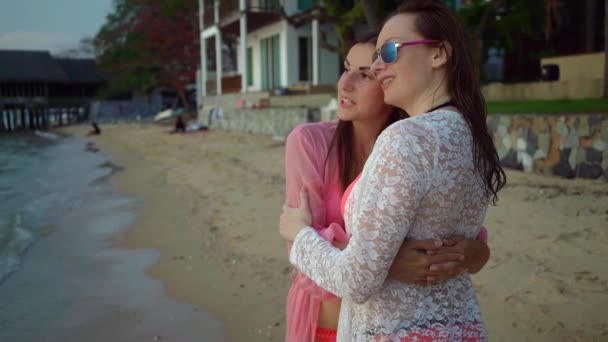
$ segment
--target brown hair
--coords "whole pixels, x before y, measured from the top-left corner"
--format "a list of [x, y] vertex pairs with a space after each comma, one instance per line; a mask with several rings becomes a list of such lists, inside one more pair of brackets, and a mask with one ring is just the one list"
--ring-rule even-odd
[[486, 103], [481, 91], [480, 82], [477, 76], [471, 53], [471, 46], [469, 38], [463, 27], [456, 17], [447, 7], [437, 0], [409, 0], [400, 6], [395, 15], [404, 14], [416, 14], [415, 26], [419, 33], [426, 39], [431, 39], [449, 43], [452, 47], [446, 66], [446, 71], [448, 91], [451, 96], [454, 106], [459, 109], [471, 130], [473, 142], [473, 155], [477, 172], [482, 176], [488, 197], [491, 197], [491, 203], [495, 205], [498, 199], [497, 192], [506, 184], [506, 176], [500, 164], [500, 160], [487, 126]]
[[[351, 121], [338, 120], [337, 126], [328, 151], [325, 162], [327, 164], [330, 155], [335, 148], [337, 150], [338, 160], [338, 167], [342, 189], [343, 192], [362, 170], [354, 168], [353, 131], [353, 126]], [[397, 121], [407, 117], [404, 111], [398, 108], [394, 108], [383, 128], [383, 129]], [[354, 41], [350, 48], [358, 44], [371, 44], [375, 46], [378, 36], [378, 32], [368, 34], [362, 38]]]

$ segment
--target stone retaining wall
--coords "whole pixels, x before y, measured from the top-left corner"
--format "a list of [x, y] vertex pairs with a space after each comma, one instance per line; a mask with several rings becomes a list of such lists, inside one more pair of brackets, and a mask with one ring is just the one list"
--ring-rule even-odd
[[[555, 115], [532, 115], [491, 115], [488, 120], [488, 125], [494, 137], [498, 153], [504, 167], [525, 171], [571, 178], [575, 177], [608, 180], [608, 114]], [[224, 109], [214, 120], [210, 114], [200, 117], [199, 122], [216, 129], [233, 130], [259, 134], [267, 134], [278, 137], [285, 138], [295, 126], [301, 123], [317, 121], [321, 120], [320, 111], [304, 108], [268, 108], [264, 109]]]
[[199, 117], [199, 122], [207, 125], [213, 129], [218, 129], [238, 131], [259, 134], [266, 134], [281, 138], [285, 138], [294, 127], [299, 124], [309, 122], [320, 121], [320, 116], [319, 111], [305, 108], [268, 108], [264, 109], [224, 109], [216, 115], [211, 114], [206, 117]]
[[489, 117], [488, 126], [493, 133], [498, 153], [502, 163], [505, 167], [549, 175], [555, 175], [568, 178], [578, 177], [583, 178], [608, 180], [608, 114], [554, 115], [494, 115]]

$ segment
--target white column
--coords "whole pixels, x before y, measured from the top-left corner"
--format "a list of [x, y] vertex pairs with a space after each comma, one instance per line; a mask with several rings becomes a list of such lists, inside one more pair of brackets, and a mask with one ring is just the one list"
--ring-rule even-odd
[[319, 21], [317, 17], [315, 17], [312, 22], [312, 73], [313, 85], [319, 85]]
[[240, 36], [241, 60], [242, 72], [241, 76], [242, 86], [241, 93], [247, 93], [247, 77], [248, 73], [247, 56], [247, 46], [248, 42], [247, 33], [247, 15], [246, 0], [240, 0], [239, 4], [240, 12]]
[[201, 95], [206, 97], [207, 93], [207, 87], [206, 89], [207, 81], [207, 71], [208, 73], [207, 66], [207, 56], [206, 51], [207, 41], [205, 37], [201, 34], [201, 73], [200, 71], [201, 77]]
[[16, 117], [16, 112], [15, 110], [11, 110], [10, 112], [9, 110], [10, 121], [11, 131], [14, 131], [16, 128], [16, 120], [15, 115]]
[[215, 40], [216, 56], [216, 85], [217, 95], [222, 95], [221, 79], [222, 81], [222, 42], [221, 33], [219, 28], [220, 16], [220, 0], [215, 0], [214, 5], [214, 14], [215, 24], [217, 28]]
[[296, 73], [293, 72], [295, 63], [289, 63], [290, 60], [296, 60], [298, 51], [298, 40], [296, 31], [289, 24], [286, 20], [283, 20], [280, 41], [280, 52], [281, 80], [281, 87], [288, 87], [290, 83], [296, 81], [294, 75], [297, 75], [297, 66], [295, 69]]
[[203, 34], [204, 28], [204, 15], [205, 11], [204, 4], [204, 0], [199, 0], [199, 20], [200, 42], [200, 78], [200, 103], [203, 103], [203, 97], [206, 96], [206, 90], [207, 68], [206, 44], [206, 40]]
[[223, 70], [222, 63], [222, 40], [221, 33], [219, 30], [216, 34], [215, 42], [216, 56], [216, 83], [217, 95], [222, 95], [222, 68]]

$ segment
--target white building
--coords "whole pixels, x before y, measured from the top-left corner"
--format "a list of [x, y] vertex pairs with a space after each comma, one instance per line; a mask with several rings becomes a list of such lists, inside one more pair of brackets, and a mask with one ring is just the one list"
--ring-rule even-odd
[[263, 91], [292, 87], [298, 84], [308, 84], [313, 86], [328, 85], [335, 85], [339, 75], [340, 66], [337, 54], [324, 46], [338, 46], [337, 37], [331, 25], [322, 21], [322, 8], [313, 4], [314, 0], [199, 0], [201, 36], [201, 67], [199, 83], [202, 96]]

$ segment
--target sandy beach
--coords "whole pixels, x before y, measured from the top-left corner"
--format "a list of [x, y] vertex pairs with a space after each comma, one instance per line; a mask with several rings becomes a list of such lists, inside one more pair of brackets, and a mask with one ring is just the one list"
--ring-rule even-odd
[[[87, 138], [112, 156], [113, 162], [125, 169], [112, 178], [118, 189], [143, 200], [144, 206], [135, 223], [119, 240], [126, 249], [152, 248], [161, 251], [160, 260], [147, 270], [149, 275], [162, 281], [166, 295], [198, 306], [223, 320], [227, 341], [283, 341], [285, 325], [285, 299], [290, 280], [285, 244], [278, 233], [278, 218], [284, 197], [284, 143], [266, 136], [214, 131], [183, 135], [166, 133], [168, 128], [149, 125], [123, 124], [103, 126], [103, 135]], [[473, 277], [491, 341], [608, 341], [608, 215], [608, 183], [601, 181], [569, 180], [508, 171], [508, 186], [501, 191], [499, 205], [489, 209], [485, 223], [489, 230], [492, 255], [484, 270]], [[62, 130], [83, 137], [89, 127], [79, 126]]]

